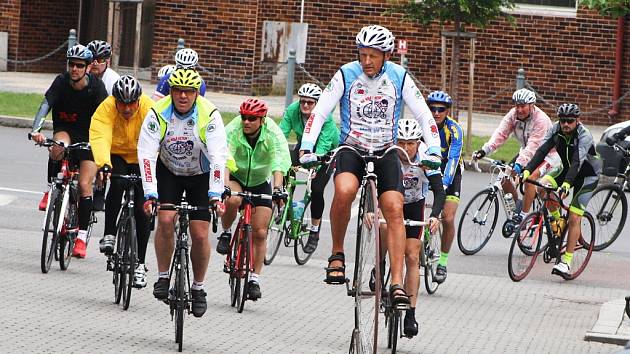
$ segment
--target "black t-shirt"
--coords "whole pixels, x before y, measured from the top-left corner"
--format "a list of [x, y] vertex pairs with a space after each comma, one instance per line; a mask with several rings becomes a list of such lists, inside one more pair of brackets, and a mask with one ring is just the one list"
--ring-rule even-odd
[[72, 88], [69, 73], [66, 72], [57, 76], [46, 93], [45, 96], [52, 110], [53, 127], [55, 131], [62, 130], [67, 130], [75, 135], [80, 136], [80, 140], [87, 140], [92, 116], [99, 105], [108, 95], [103, 82], [92, 74], [88, 74], [88, 85], [81, 90], [78, 91]]

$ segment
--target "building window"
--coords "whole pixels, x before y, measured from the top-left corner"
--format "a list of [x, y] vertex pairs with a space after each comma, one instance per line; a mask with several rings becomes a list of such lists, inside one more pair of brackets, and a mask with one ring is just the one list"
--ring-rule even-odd
[[520, 4], [539, 5], [544, 6], [565, 7], [572, 8], [576, 8], [577, 0], [516, 0], [515, 3]]
[[515, 15], [516, 14], [561, 17], [575, 18], [577, 14], [577, 0], [515, 0], [515, 7], [507, 12]]

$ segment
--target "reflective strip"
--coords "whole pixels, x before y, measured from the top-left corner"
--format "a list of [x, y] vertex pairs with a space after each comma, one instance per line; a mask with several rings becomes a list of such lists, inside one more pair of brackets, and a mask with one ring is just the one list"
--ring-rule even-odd
[[573, 213], [580, 216], [583, 216], [585, 211], [584, 210], [574, 206], [570, 206], [569, 208], [569, 212]]
[[447, 201], [452, 201], [458, 203], [460, 202], [460, 198], [456, 196], [452, 195], [447, 195], [445, 199]]

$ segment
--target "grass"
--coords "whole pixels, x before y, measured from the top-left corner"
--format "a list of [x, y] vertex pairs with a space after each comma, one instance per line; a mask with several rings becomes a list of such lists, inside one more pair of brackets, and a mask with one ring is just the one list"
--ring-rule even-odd
[[[0, 92], [0, 115], [5, 115], [30, 118], [34, 117], [43, 99], [43, 95], [39, 94], [4, 92]], [[506, 161], [510, 161], [518, 152], [520, 147], [516, 139], [510, 138], [501, 148], [491, 155], [492, 158]], [[488, 141], [489, 137], [485, 136], [473, 136], [472, 143], [472, 151], [480, 149], [483, 144]], [[229, 123], [239, 113], [229, 112], [221, 112], [225, 124]], [[295, 137], [293, 134], [289, 139], [290, 142], [295, 142]], [[280, 122], [278, 117], [272, 117], [276, 122]], [[470, 158], [467, 155], [466, 159]]]

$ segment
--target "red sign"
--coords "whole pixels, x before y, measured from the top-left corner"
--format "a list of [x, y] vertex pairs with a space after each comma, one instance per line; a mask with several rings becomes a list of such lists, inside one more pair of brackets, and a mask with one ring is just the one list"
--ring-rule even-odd
[[408, 49], [406, 40], [398, 40], [397, 51], [398, 54], [406, 54]]

